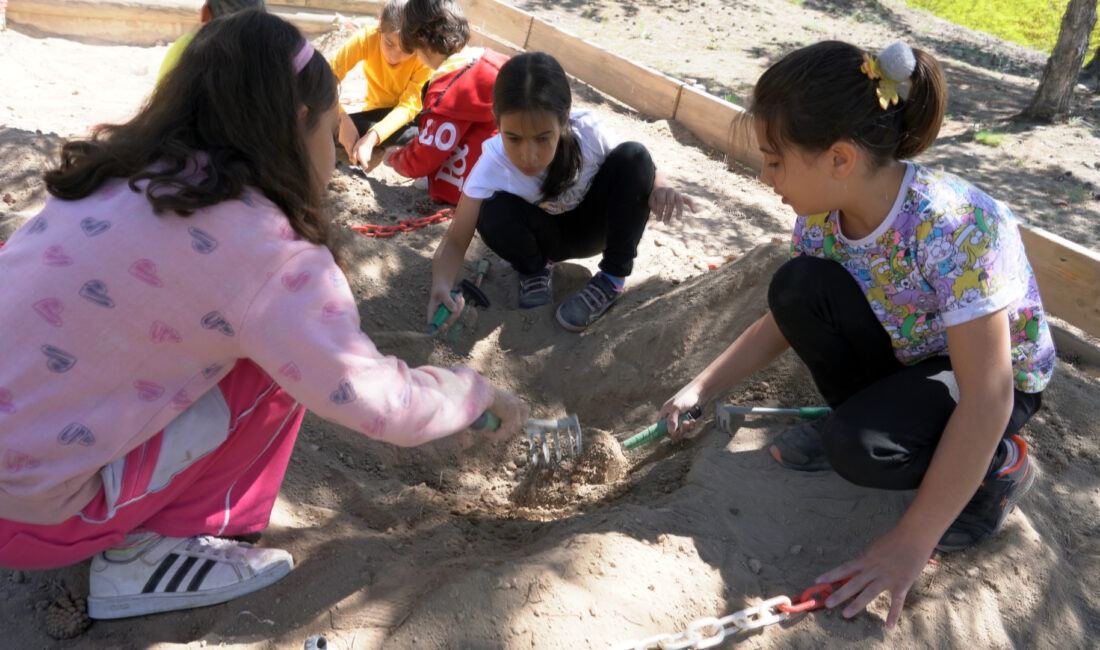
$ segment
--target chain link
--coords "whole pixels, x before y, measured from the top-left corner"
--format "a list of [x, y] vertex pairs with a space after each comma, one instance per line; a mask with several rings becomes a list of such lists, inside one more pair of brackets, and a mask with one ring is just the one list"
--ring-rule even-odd
[[351, 226], [351, 229], [368, 237], [383, 238], [390, 237], [400, 232], [410, 232], [429, 225], [446, 221], [453, 217], [453, 208], [444, 208], [434, 214], [423, 217], [416, 217], [403, 220], [396, 224], [390, 225], [368, 224]]
[[848, 581], [844, 579], [835, 583], [815, 585], [809, 588], [793, 601], [787, 596], [774, 597], [759, 604], [733, 613], [721, 618], [705, 617], [692, 622], [679, 634], [660, 634], [642, 640], [626, 642], [613, 646], [611, 650], [701, 650], [718, 646], [728, 637], [785, 621], [793, 614], [811, 611], [825, 606], [825, 600], [838, 588]]
[[763, 602], [759, 605], [741, 610], [721, 618], [708, 617], [698, 619], [689, 624], [684, 631], [677, 634], [665, 634], [653, 636], [643, 640], [616, 645], [612, 650], [701, 650], [718, 646], [728, 637], [746, 631], [756, 629], [784, 621], [791, 616], [781, 608], [792, 606], [791, 599], [785, 596], [779, 596]]

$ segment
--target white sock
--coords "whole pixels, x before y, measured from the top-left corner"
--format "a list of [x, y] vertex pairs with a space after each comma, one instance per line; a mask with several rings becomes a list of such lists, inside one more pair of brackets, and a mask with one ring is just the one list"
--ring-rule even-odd
[[993, 474], [997, 476], [1002, 475], [1005, 471], [1014, 466], [1020, 460], [1020, 449], [1018, 444], [1010, 438], [1002, 440], [1001, 444], [1006, 446], [1006, 452], [1005, 457], [1001, 465]]

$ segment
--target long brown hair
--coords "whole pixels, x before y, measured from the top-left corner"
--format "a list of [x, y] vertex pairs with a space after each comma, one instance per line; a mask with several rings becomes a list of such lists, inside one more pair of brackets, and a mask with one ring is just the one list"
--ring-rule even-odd
[[[297, 234], [316, 244], [327, 244], [328, 227], [322, 211], [324, 189], [317, 180], [305, 146], [305, 133], [315, 128], [321, 115], [337, 101], [336, 80], [323, 56], [315, 52], [299, 72], [292, 61], [305, 42], [300, 31], [282, 19], [259, 10], [247, 10], [207, 22], [183, 52], [178, 64], [162, 79], [137, 115], [125, 124], [99, 126], [89, 139], [68, 142], [62, 148], [60, 166], [43, 175], [49, 192], [60, 199], [73, 200], [89, 196], [109, 178], [124, 177], [135, 192], [139, 181], [148, 180], [144, 192], [157, 214], [170, 211], [184, 217], [201, 208], [239, 197], [246, 185], [257, 188], [284, 212]], [[180, 173], [195, 161], [197, 152], [205, 156], [207, 163], [200, 177]], [[299, 121], [298, 114], [301, 106], [307, 107], [306, 120]]]
[[812, 153], [821, 152], [840, 140], [849, 140], [868, 151], [877, 166], [914, 156], [928, 148], [937, 137], [946, 110], [947, 88], [942, 69], [934, 57], [918, 49], [912, 49], [917, 64], [909, 79], [909, 97], [883, 109], [876, 94], [878, 83], [860, 70], [865, 52], [855, 46], [841, 41], [824, 41], [789, 53], [765, 71], [755, 86], [750, 112], [753, 117], [763, 121], [768, 144], [778, 152], [790, 144]]

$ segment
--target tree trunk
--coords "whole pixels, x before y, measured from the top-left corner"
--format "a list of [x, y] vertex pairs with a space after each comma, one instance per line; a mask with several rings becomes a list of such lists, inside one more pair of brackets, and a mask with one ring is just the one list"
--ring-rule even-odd
[[1039, 86], [1030, 104], [1020, 116], [1024, 118], [1044, 122], [1062, 121], [1068, 116], [1070, 101], [1081, 71], [1081, 67], [1088, 50], [1089, 37], [1097, 19], [1097, 0], [1069, 0], [1060, 28], [1059, 37], [1043, 72]]

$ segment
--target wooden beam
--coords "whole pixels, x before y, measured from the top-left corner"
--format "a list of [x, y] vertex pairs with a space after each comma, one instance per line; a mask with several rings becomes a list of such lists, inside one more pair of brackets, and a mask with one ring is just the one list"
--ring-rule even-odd
[[462, 0], [461, 4], [468, 21], [472, 27], [484, 34], [491, 34], [498, 39], [502, 39], [513, 44], [521, 50], [526, 49], [531, 28], [534, 19], [531, 14], [495, 0]]
[[509, 56], [514, 56], [524, 51], [515, 45], [498, 38], [492, 34], [483, 32], [474, 27], [471, 32], [469, 45], [481, 47], [486, 47]]
[[559, 29], [539, 19], [534, 19], [527, 45], [528, 51], [542, 51], [555, 57], [570, 74], [642, 113], [657, 119], [670, 119], [675, 115], [682, 82], [621, 57]]
[[751, 123], [744, 109], [736, 105], [710, 95], [698, 88], [685, 84], [682, 89], [679, 102], [674, 119], [682, 124], [709, 146], [727, 153], [732, 158], [757, 170], [762, 166], [762, 159]]
[[1037, 279], [1044, 307], [1048, 311], [1094, 337], [1100, 337], [1100, 254], [1044, 230], [1021, 225], [1020, 230], [1028, 256]]

